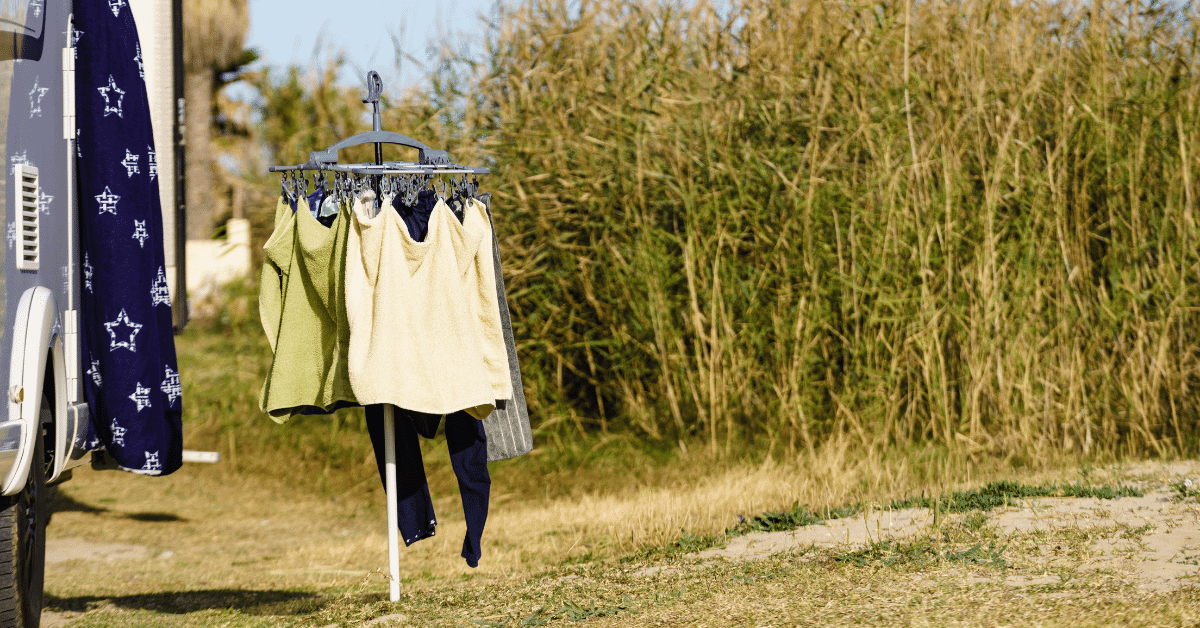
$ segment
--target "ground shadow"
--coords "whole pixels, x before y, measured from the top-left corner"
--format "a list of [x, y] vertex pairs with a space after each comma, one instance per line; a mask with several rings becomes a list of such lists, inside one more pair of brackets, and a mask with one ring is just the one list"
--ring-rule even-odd
[[295, 615], [310, 614], [319, 611], [326, 597], [312, 592], [226, 589], [168, 592], [123, 596], [93, 596], [61, 597], [47, 595], [45, 599], [45, 609], [52, 611], [86, 612], [92, 609], [112, 605], [122, 609], [141, 610], [172, 614], [185, 614], [205, 610], [230, 609], [251, 615]]
[[79, 512], [89, 514], [100, 514], [110, 512], [107, 508], [92, 505], [77, 501], [62, 491], [57, 491], [51, 496], [49, 507], [52, 512]]
[[144, 522], [182, 522], [187, 521], [186, 519], [170, 513], [144, 512], [146, 513], [135, 513], [125, 514], [124, 517], [126, 518]]
[[188, 520], [172, 513], [151, 512], [135, 513], [123, 513], [103, 507], [77, 501], [67, 494], [59, 491], [51, 498], [50, 509], [51, 513], [70, 512], [77, 512], [96, 515], [106, 515], [125, 518], [143, 522], [184, 522]]

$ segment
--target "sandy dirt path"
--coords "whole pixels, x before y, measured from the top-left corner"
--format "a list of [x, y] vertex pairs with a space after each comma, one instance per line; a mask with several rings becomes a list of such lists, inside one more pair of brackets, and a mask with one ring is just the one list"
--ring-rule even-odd
[[[1091, 535], [1090, 554], [1079, 562], [1051, 555], [1032, 559], [1048, 568], [1069, 564], [1081, 570], [1110, 570], [1138, 583], [1148, 591], [1169, 591], [1200, 583], [1200, 499], [1180, 499], [1179, 493], [1156, 482], [1139, 482], [1146, 491], [1142, 497], [1123, 497], [1111, 500], [1088, 498], [1038, 498], [1023, 500], [1019, 505], [985, 512], [986, 521], [975, 525], [987, 526], [1002, 538], [1045, 534], [1048, 538], [1067, 530]], [[928, 509], [874, 510], [789, 531], [752, 533], [734, 538], [724, 547], [707, 550], [690, 555], [700, 559], [756, 560], [785, 552], [804, 552], [814, 549], [838, 549], [853, 551], [881, 541], [911, 539], [928, 533], [934, 524], [934, 513]], [[1178, 463], [1159, 470], [1164, 477], [1196, 477], [1194, 463]], [[950, 516], [949, 521], [961, 520], [964, 515]], [[1023, 584], [1037, 584], [1026, 579]]]

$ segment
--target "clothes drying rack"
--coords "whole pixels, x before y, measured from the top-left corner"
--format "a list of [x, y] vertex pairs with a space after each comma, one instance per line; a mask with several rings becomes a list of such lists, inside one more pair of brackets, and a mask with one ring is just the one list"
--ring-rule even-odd
[[[446, 151], [434, 149], [405, 135], [382, 130], [380, 107], [383, 84], [379, 74], [372, 70], [367, 75], [368, 89], [367, 98], [362, 101], [372, 107], [373, 129], [342, 140], [322, 151], [311, 152], [307, 164], [268, 167], [269, 172], [330, 171], [372, 177], [378, 190], [380, 179], [385, 175], [425, 175], [427, 179], [443, 175], [478, 175], [491, 173], [489, 168], [466, 166], [452, 162]], [[399, 554], [395, 436], [395, 407], [384, 403], [383, 413], [385, 450], [385, 487], [387, 504], [390, 598], [393, 602], [399, 600]], [[337, 153], [340, 149], [374, 143], [375, 163], [339, 164]], [[384, 161], [382, 154], [383, 143], [419, 149], [418, 162]]]

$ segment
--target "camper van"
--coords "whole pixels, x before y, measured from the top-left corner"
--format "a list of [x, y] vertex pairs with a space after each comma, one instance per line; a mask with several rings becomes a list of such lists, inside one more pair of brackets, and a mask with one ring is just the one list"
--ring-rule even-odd
[[[5, 294], [0, 311], [0, 373], [6, 374], [7, 414], [0, 417], [0, 603], [0, 626], [37, 627], [41, 615], [48, 497], [55, 485], [70, 479], [71, 469], [88, 462], [104, 468], [103, 452], [89, 450], [89, 408], [83, 395], [79, 335], [81, 270], [77, 232], [76, 160], [74, 102], [75, 35], [70, 22], [73, 0], [0, 0], [0, 141], [8, 168], [0, 190], [5, 216], [6, 239], [0, 281]], [[175, 177], [160, 177], [169, 283], [172, 289], [176, 330], [184, 325], [183, 211], [181, 39], [181, 0], [94, 0], [129, 4], [138, 25], [160, 168], [173, 163]]]

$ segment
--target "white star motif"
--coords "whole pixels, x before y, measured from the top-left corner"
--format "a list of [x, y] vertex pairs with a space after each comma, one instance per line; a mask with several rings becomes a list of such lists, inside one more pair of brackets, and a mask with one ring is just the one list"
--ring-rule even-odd
[[86, 374], [90, 375], [94, 383], [97, 388], [102, 387], [103, 381], [98, 360], [92, 359], [90, 368], [86, 372]]
[[49, 207], [54, 198], [54, 196], [46, 194], [44, 190], [39, 187], [39, 194], [38, 207], [42, 214], [49, 215]]
[[158, 166], [156, 158], [156, 153], [153, 147], [148, 146], [148, 173], [152, 182], [156, 178], [158, 171]]
[[150, 237], [145, 227], [145, 221], [134, 220], [135, 230], [131, 238], [138, 240], [141, 248], [144, 248], [144, 241]]
[[111, 425], [112, 437], [112, 444], [118, 446], [124, 446], [123, 438], [127, 428], [120, 427], [114, 418]]
[[[110, 336], [110, 351], [114, 350], [119, 347], [125, 348], [136, 353], [136, 336], [143, 325], [132, 322], [129, 318], [125, 309], [122, 309], [114, 322], [107, 322], [103, 324]], [[117, 327], [124, 327], [130, 330], [128, 340], [117, 341]], [[124, 337], [124, 331], [121, 336]]]
[[7, 232], [7, 238], [9, 249], [11, 249], [14, 247], [16, 238], [16, 227], [15, 222], [9, 222]]
[[147, 452], [145, 454], [145, 464], [142, 470], [151, 471], [161, 471], [162, 468], [158, 458], [158, 452]]
[[113, 13], [114, 17], [119, 17], [121, 8], [126, 5], [125, 0], [108, 0], [108, 4]]
[[152, 285], [151, 292], [153, 306], [164, 305], [170, 306], [170, 299], [169, 286], [165, 274], [164, 267], [160, 266], [157, 276]]
[[33, 87], [29, 93], [30, 99], [30, 119], [36, 115], [41, 116], [41, 103], [42, 99], [49, 88], [45, 87], [39, 87], [40, 77], [35, 76], [35, 81]]
[[127, 397], [132, 400], [136, 403], [138, 413], [139, 411], [151, 406], [150, 398], [149, 397], [150, 389], [142, 386], [139, 382], [135, 384], [135, 392]]
[[[122, 104], [125, 91], [120, 89], [116, 84], [111, 74], [107, 85], [108, 86], [97, 88], [105, 101], [104, 114], [105, 117], [111, 113], [115, 113], [119, 117], [123, 117], [123, 109]], [[110, 98], [110, 91], [111, 93], [114, 98]], [[115, 99], [115, 104], [112, 103]]]
[[95, 196], [94, 197], [100, 205], [99, 210], [100, 214], [106, 213], [117, 214], [117, 203], [121, 197], [112, 193], [109, 187], [106, 186], [103, 193]]
[[141, 78], [145, 78], [143, 58], [140, 48], [140, 42], [135, 44], [136, 52], [134, 59], [138, 66], [139, 70], [139, 74]]
[[169, 366], [165, 366], [165, 378], [161, 385], [162, 392], [168, 396], [169, 402], [168, 406], [173, 406], [177, 397], [181, 397], [181, 386], [178, 373], [172, 370]]
[[92, 285], [93, 267], [90, 263], [88, 253], [85, 252], [84, 270], [85, 284], [86, 289], [91, 293], [93, 290]]
[[10, 157], [10, 162], [13, 167], [10, 170], [10, 174], [15, 174], [15, 165], [22, 165], [29, 166], [34, 165], [27, 159], [27, 151], [23, 151], [19, 154], [15, 154]]
[[138, 162], [140, 155], [134, 154], [127, 148], [125, 158], [120, 163], [127, 169], [127, 177], [132, 177], [132, 175], [140, 173]]

